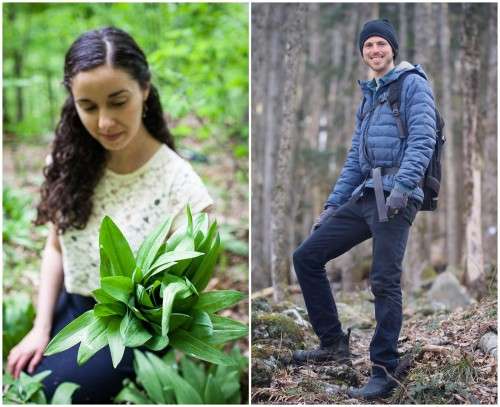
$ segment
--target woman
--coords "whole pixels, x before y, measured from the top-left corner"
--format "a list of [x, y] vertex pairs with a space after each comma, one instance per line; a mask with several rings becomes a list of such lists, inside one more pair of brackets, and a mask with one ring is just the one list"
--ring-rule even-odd
[[42, 188], [36, 224], [52, 223], [42, 259], [37, 315], [33, 328], [9, 354], [7, 370], [17, 378], [24, 368], [31, 374], [46, 370], [53, 371], [44, 382], [47, 397], [51, 397], [59, 382], [70, 381], [81, 385], [72, 399], [77, 403], [109, 403], [119, 390], [123, 379], [133, 375], [132, 354], [129, 348], [119, 366], [113, 370], [108, 346], [103, 349], [80, 368], [76, 363], [77, 347], [49, 357], [43, 357], [43, 352], [50, 339], [68, 323], [95, 304], [90, 293], [98, 287], [99, 273], [98, 229], [104, 215], [109, 215], [125, 234], [133, 250], [137, 250], [144, 237], [168, 215], [175, 216], [174, 229], [179, 226], [184, 208], [189, 202], [193, 212], [205, 211], [213, 203], [201, 181], [189, 165], [175, 153], [173, 139], [166, 126], [158, 93], [151, 83], [151, 75], [145, 55], [129, 34], [115, 28], [106, 28], [85, 33], [74, 42], [66, 54], [64, 72], [64, 84], [69, 93], [63, 107], [48, 165], [44, 169], [45, 181]]

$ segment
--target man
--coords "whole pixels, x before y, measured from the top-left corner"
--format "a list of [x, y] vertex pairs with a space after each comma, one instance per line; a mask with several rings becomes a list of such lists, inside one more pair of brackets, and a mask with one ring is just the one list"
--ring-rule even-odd
[[[366, 23], [359, 36], [359, 46], [363, 61], [369, 68], [371, 80], [359, 81], [364, 98], [356, 113], [356, 124], [351, 147], [339, 178], [326, 202], [324, 210], [313, 227], [313, 232], [294, 253], [293, 260], [296, 273], [301, 286], [310, 320], [321, 344], [318, 349], [298, 351], [294, 353], [294, 361], [300, 362], [350, 361], [349, 336], [343, 332], [324, 266], [326, 262], [339, 256], [366, 239], [373, 237], [373, 252], [372, 267], [369, 278], [375, 301], [376, 328], [370, 346], [370, 357], [372, 364], [372, 374], [367, 384], [360, 388], [348, 390], [351, 397], [370, 399], [388, 396], [397, 385], [392, 376], [399, 362], [397, 344], [402, 322], [402, 295], [400, 283], [403, 259], [410, 227], [423, 200], [423, 192], [420, 185], [434, 148], [436, 135], [435, 110], [432, 92], [421, 67], [402, 62], [397, 66], [393, 65], [399, 49], [395, 30], [388, 20], [374, 20]], [[389, 86], [403, 74], [400, 111], [394, 112], [387, 100]], [[406, 128], [406, 137], [401, 137], [401, 126], [395, 118], [399, 113]]]

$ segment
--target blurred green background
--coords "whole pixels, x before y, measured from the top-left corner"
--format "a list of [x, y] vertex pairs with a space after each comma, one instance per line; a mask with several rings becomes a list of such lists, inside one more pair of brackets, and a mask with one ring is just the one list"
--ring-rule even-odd
[[[64, 56], [71, 43], [85, 31], [112, 25], [129, 32], [146, 54], [153, 74], [153, 84], [158, 88], [169, 127], [174, 136], [179, 153], [190, 162], [204, 181], [216, 203], [214, 212], [220, 226], [224, 250], [211, 285], [218, 289], [230, 288], [248, 292], [248, 15], [247, 4], [69, 3], [10, 3], [3, 5], [3, 181], [4, 324], [4, 343], [11, 345], [22, 337], [21, 332], [5, 329], [21, 325], [15, 321], [33, 317], [33, 312], [28, 303], [36, 297], [41, 252], [47, 233], [46, 227], [35, 227], [31, 224], [39, 197], [39, 187], [43, 181], [42, 171], [66, 93], [62, 83]], [[235, 318], [243, 322], [248, 321], [248, 302], [243, 302], [234, 310]], [[246, 351], [246, 343], [240, 343], [240, 349]]]

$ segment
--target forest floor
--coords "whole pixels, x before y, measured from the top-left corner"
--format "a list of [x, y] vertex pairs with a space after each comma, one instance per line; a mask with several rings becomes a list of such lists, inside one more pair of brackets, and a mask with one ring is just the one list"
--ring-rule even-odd
[[375, 324], [371, 295], [367, 290], [338, 297], [338, 307], [344, 329], [352, 327], [350, 342], [353, 354], [352, 366], [338, 365], [334, 363], [298, 366], [291, 363], [292, 350], [319, 346], [310, 326], [305, 309], [296, 305], [301, 302], [300, 295], [290, 296], [291, 301], [273, 305], [265, 298], [252, 299], [252, 402], [270, 404], [497, 404], [497, 358], [485, 353], [477, 346], [481, 337], [488, 332], [497, 333], [497, 296], [487, 297], [465, 309], [458, 309], [453, 312], [435, 311], [431, 308], [424, 293], [405, 304], [403, 327], [398, 345], [401, 356], [401, 373], [398, 377], [399, 385], [390, 398], [369, 402], [349, 398], [347, 388], [360, 386], [367, 382], [370, 372], [369, 345]]

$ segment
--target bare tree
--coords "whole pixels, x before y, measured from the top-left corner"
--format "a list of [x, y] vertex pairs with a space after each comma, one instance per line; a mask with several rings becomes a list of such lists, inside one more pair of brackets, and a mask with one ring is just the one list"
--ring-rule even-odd
[[281, 101], [282, 111], [282, 122], [280, 130], [280, 141], [277, 155], [276, 180], [272, 197], [272, 215], [271, 230], [272, 242], [271, 246], [272, 254], [272, 266], [271, 271], [275, 301], [283, 300], [288, 279], [289, 262], [290, 254], [288, 250], [288, 227], [289, 223], [288, 216], [289, 212], [287, 202], [291, 185], [290, 169], [289, 165], [291, 157], [294, 131], [294, 123], [296, 115], [295, 108], [295, 97], [297, 82], [299, 58], [303, 46], [304, 28], [304, 21], [306, 8], [304, 4], [287, 5], [284, 24], [285, 40], [284, 71], [284, 84]]
[[463, 60], [462, 88], [464, 105], [468, 107], [464, 111], [463, 137], [464, 141], [464, 172], [463, 189], [465, 202], [464, 219], [466, 227], [466, 246], [463, 254], [465, 269], [465, 282], [472, 291], [478, 293], [482, 290], [484, 282], [484, 257], [482, 243], [481, 222], [481, 170], [482, 166], [478, 128], [479, 98], [479, 78], [480, 64], [479, 51], [481, 45], [479, 39], [479, 28], [482, 23], [481, 16], [481, 5], [477, 4], [467, 3], [463, 5], [464, 15], [462, 36]]

